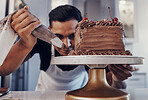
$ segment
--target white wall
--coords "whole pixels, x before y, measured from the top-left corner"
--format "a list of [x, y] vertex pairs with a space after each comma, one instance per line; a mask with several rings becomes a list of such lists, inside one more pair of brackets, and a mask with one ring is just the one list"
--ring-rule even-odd
[[[147, 45], [148, 41], [148, 23], [147, 25], [148, 21], [148, 13], [147, 9], [148, 9], [147, 3], [148, 5], [148, 0], [135, 0], [135, 18], [137, 19], [135, 19], [137, 26], [136, 24], [137, 28], [136, 26], [137, 30], [136, 28], [137, 32], [137, 40], [133, 45], [133, 51], [134, 55], [141, 56], [145, 58], [144, 64], [138, 67], [140, 68], [139, 72], [146, 72], [148, 74], [148, 43]], [[148, 75], [147, 76], [147, 88], [148, 86]]]
[[6, 0], [0, 0], [0, 20], [4, 18], [5, 14], [5, 12]]

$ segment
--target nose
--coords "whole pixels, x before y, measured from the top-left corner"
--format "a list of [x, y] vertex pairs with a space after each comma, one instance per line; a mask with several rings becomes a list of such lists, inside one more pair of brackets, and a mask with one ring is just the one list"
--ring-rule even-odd
[[66, 46], [67, 49], [70, 45], [71, 45], [70, 40], [69, 38], [65, 38], [64, 37], [63, 42]]

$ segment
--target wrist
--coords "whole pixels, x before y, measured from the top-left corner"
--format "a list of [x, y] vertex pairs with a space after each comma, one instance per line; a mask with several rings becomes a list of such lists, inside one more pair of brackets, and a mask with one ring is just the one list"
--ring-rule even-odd
[[25, 49], [28, 49], [29, 50], [33, 48], [37, 41], [36, 37], [33, 41], [28, 41], [30, 40], [26, 41], [25, 41], [21, 39], [18, 41], [19, 43], [18, 42], [19, 46], [20, 46]]
[[18, 46], [22, 48], [23, 49], [28, 50], [32, 50], [32, 49], [36, 43], [37, 42], [31, 43], [27, 42], [29, 43], [23, 41], [21, 38], [19, 41], [18, 39]]

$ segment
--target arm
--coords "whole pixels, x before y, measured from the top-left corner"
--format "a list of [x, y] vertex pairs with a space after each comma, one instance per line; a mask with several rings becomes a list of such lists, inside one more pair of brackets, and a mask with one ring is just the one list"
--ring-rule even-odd
[[7, 75], [19, 68], [19, 67], [23, 62], [25, 60], [29, 59], [30, 55], [27, 54], [32, 50], [33, 47], [36, 43], [37, 39], [31, 35], [31, 32], [40, 25], [40, 21], [34, 16], [29, 12], [28, 7], [24, 7], [12, 16], [12, 20], [11, 25], [13, 29], [17, 32], [20, 37], [20, 38], [17, 42], [17, 43], [13, 45], [13, 46], [9, 52], [4, 62], [0, 67], [0, 75], [2, 76]]
[[33, 48], [26, 48], [22, 45], [20, 43], [20, 39], [11, 49], [6, 58], [4, 62], [0, 67], [0, 76], [3, 76], [8, 75], [18, 69], [23, 62], [27, 55], [31, 50]]
[[109, 84], [113, 87], [120, 89], [125, 89], [126, 87], [126, 83], [123, 81], [126, 79], [128, 79], [128, 77], [132, 76], [131, 73], [132, 70], [133, 72], [133, 68], [131, 66], [127, 65], [108, 65], [108, 67], [110, 71], [110, 72], [107, 73], [107, 80]]

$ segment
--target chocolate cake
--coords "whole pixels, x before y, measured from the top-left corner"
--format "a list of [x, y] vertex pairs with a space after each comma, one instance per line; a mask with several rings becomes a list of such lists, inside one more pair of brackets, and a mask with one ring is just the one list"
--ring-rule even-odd
[[121, 23], [116, 20], [111, 20], [113, 21], [108, 20], [104, 20], [93, 22], [95, 21], [90, 21], [87, 19], [83, 19], [82, 21], [78, 23], [76, 27], [75, 38], [75, 50], [71, 51], [69, 55], [132, 55], [129, 50], [125, 50], [125, 47], [123, 41], [124, 36], [125, 38], [123, 27]]

